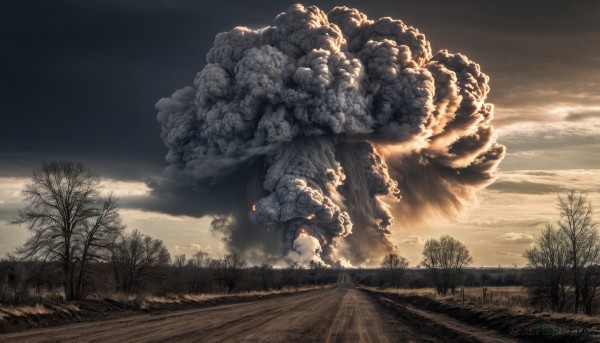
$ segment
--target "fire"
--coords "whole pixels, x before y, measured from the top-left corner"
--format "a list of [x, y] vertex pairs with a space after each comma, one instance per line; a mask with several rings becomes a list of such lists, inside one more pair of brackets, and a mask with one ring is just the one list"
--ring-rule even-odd
[[303, 228], [301, 228], [300, 233], [300, 235], [307, 235], [307, 231]]
[[314, 212], [313, 214], [310, 214], [305, 217], [306, 220], [312, 220], [315, 216]]
[[256, 204], [252, 204], [251, 210], [252, 212], [256, 212]]

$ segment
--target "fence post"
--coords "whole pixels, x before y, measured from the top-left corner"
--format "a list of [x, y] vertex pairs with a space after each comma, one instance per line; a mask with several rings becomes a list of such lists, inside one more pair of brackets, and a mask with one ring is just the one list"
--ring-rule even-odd
[[482, 305], [485, 305], [486, 299], [487, 290], [487, 286], [484, 286], [482, 289]]

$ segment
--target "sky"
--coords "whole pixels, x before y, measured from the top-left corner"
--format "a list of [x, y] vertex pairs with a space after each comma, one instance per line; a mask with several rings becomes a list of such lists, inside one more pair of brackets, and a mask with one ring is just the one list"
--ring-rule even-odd
[[[287, 9], [294, 1], [186, 1], [180, 0], [116, 1], [1, 1], [0, 5], [0, 39], [3, 49], [0, 59], [0, 113], [2, 132], [0, 136], [0, 255], [10, 251], [27, 239], [26, 229], [7, 224], [23, 204], [20, 189], [43, 160], [75, 159], [102, 173], [105, 188], [121, 197], [121, 214], [129, 229], [136, 229], [163, 240], [172, 254], [191, 254], [200, 249], [218, 258], [225, 253], [221, 235], [208, 229], [211, 219], [154, 211], [143, 206], [150, 190], [146, 183], [168, 166], [164, 159], [167, 150], [162, 141], [154, 107], [157, 100], [190, 83], [206, 63], [205, 58], [216, 34], [240, 26], [257, 28], [269, 25], [277, 14]], [[419, 29], [431, 43], [434, 52], [441, 49], [464, 53], [481, 65], [482, 70], [490, 76], [491, 92], [487, 101], [495, 104], [495, 121], [498, 141], [508, 148], [496, 182], [479, 193], [475, 203], [456, 218], [432, 218], [429, 222], [409, 227], [393, 227], [391, 239], [413, 266], [420, 261], [420, 252], [425, 241], [448, 233], [465, 243], [472, 252], [475, 266], [525, 265], [521, 253], [532, 244], [546, 221], [557, 219], [556, 195], [573, 189], [587, 193], [593, 204], [600, 204], [600, 23], [600, 3], [595, 1], [452, 1], [318, 1], [301, 3], [314, 4], [327, 11], [338, 5], [358, 8], [372, 18], [391, 16]]]

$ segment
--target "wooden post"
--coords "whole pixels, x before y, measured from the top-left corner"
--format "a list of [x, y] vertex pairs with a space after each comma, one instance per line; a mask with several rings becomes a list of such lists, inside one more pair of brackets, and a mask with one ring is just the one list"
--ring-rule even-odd
[[485, 305], [486, 299], [487, 290], [487, 286], [484, 286], [482, 289], [482, 305]]

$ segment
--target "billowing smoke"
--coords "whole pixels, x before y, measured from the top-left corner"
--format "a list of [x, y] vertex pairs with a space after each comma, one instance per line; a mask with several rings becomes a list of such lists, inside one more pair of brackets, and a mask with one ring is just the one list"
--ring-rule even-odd
[[156, 103], [164, 141], [169, 150], [166, 159], [172, 165], [154, 187], [156, 192], [185, 194], [195, 215], [214, 215], [213, 229], [224, 232], [229, 249], [244, 254], [254, 261], [284, 259], [291, 263], [307, 264], [311, 260], [328, 264], [363, 263], [395, 249], [388, 238], [394, 215], [402, 222], [420, 220], [435, 214], [448, 215], [460, 210], [476, 192], [493, 181], [495, 169], [504, 156], [504, 146], [497, 144], [492, 126], [493, 106], [484, 102], [489, 90], [487, 77], [476, 64], [463, 55], [442, 51], [432, 54], [429, 42], [418, 30], [388, 17], [372, 21], [355, 9], [336, 7], [327, 14], [313, 6], [294, 5], [276, 17], [272, 26], [256, 30], [240, 27], [217, 35], [204, 68], [197, 75], [193, 84]]

